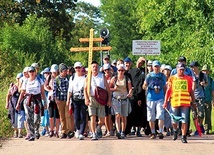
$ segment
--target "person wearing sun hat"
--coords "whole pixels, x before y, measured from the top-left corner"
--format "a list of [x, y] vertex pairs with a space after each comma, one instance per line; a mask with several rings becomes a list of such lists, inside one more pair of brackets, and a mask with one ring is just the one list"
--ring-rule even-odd
[[212, 130], [211, 115], [212, 117], [212, 102], [214, 105], [214, 82], [212, 78], [210, 76], [210, 68], [206, 63], [202, 68], [202, 72], [207, 75], [208, 83], [208, 84], [205, 88], [204, 86], [205, 98], [205, 118], [204, 122], [205, 134], [210, 134], [210, 130]]
[[158, 122], [159, 128], [159, 134], [158, 132], [159, 139], [163, 139], [163, 135], [164, 115], [164, 110], [162, 106], [164, 101], [164, 92], [166, 89], [166, 78], [162, 72], [160, 72], [161, 63], [157, 60], [156, 60], [152, 62], [153, 72], [148, 73], [144, 82], [143, 87], [144, 90], [147, 90], [147, 119], [149, 122], [151, 130], [151, 139], [156, 139], [155, 128], [155, 120], [158, 119], [159, 123]]
[[71, 77], [69, 81], [69, 85], [67, 99], [67, 105], [71, 105], [71, 102], [73, 106], [74, 124], [76, 129], [75, 133], [75, 137], [79, 139], [80, 140], [84, 140], [84, 136], [83, 136], [86, 125], [87, 124], [86, 119], [86, 110], [87, 108], [85, 104], [85, 100], [83, 91], [85, 83], [85, 79], [86, 77], [82, 72], [82, 68], [83, 66], [81, 62], [75, 62], [74, 66], [75, 72]]

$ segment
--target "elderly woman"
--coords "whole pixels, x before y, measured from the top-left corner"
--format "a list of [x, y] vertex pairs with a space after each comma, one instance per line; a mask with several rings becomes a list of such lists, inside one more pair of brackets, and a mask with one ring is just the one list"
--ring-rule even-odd
[[130, 98], [132, 94], [132, 88], [131, 81], [128, 77], [124, 75], [125, 71], [125, 66], [122, 64], [117, 66], [118, 71], [117, 69], [118, 74], [111, 79], [110, 84], [110, 89], [113, 93], [112, 103], [112, 107], [115, 114], [115, 122], [117, 131], [116, 135], [118, 138], [119, 139], [125, 138], [125, 134], [126, 122], [126, 118], [128, 115], [128, 106], [129, 102], [128, 98]]
[[35, 139], [35, 136], [38, 140], [40, 136], [39, 132], [40, 122], [42, 109], [42, 105], [41, 103], [43, 98], [45, 104], [44, 105], [46, 108], [46, 100], [44, 90], [44, 84], [43, 80], [38, 77], [37, 77], [35, 68], [31, 66], [28, 70], [29, 76], [29, 78], [23, 82], [21, 89], [21, 93], [17, 103], [16, 109], [19, 110], [20, 110], [20, 104], [23, 99], [24, 108], [26, 116], [27, 124], [27, 129], [29, 134], [27, 140], [32, 141], [36, 140]]
[[22, 73], [18, 73], [16, 77], [16, 83], [11, 83], [6, 98], [6, 109], [9, 109], [9, 115], [8, 115], [12, 125], [14, 129], [14, 138], [21, 138], [23, 137], [21, 133], [23, 128], [24, 128], [24, 115], [21, 111], [17, 111], [15, 108], [20, 94], [19, 91], [18, 87], [20, 79], [23, 75]]

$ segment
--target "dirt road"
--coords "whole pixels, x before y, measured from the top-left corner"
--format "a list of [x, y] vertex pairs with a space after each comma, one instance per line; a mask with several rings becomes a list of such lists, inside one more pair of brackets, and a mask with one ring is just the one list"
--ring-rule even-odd
[[72, 155], [119, 155], [129, 155], [133, 154], [156, 155], [189, 155], [214, 155], [214, 135], [204, 136], [202, 138], [196, 137], [188, 137], [188, 144], [181, 143], [180, 138], [174, 142], [171, 137], [166, 137], [162, 140], [158, 139], [150, 140], [149, 137], [144, 135], [144, 136], [139, 138], [134, 136], [129, 136], [125, 139], [119, 140], [115, 137], [104, 137], [96, 141], [92, 141], [88, 138], [82, 141], [75, 138], [63, 140], [54, 138], [42, 137], [38, 140], [31, 142], [27, 141], [23, 139], [12, 139], [8, 141], [4, 142], [2, 148], [0, 148], [0, 155]]

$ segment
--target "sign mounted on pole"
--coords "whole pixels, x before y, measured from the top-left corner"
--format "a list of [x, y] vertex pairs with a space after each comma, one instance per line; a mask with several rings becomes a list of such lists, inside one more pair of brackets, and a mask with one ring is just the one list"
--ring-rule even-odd
[[160, 46], [160, 41], [158, 40], [133, 40], [132, 43], [132, 54], [135, 55], [160, 55], [161, 51], [160, 50], [161, 44]]

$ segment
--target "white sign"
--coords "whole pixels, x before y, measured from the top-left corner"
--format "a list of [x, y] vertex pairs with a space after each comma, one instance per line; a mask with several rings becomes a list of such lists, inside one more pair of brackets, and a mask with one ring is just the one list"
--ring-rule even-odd
[[133, 55], [160, 55], [161, 51], [160, 50], [160, 41], [158, 40], [133, 40], [132, 43], [132, 51]]

